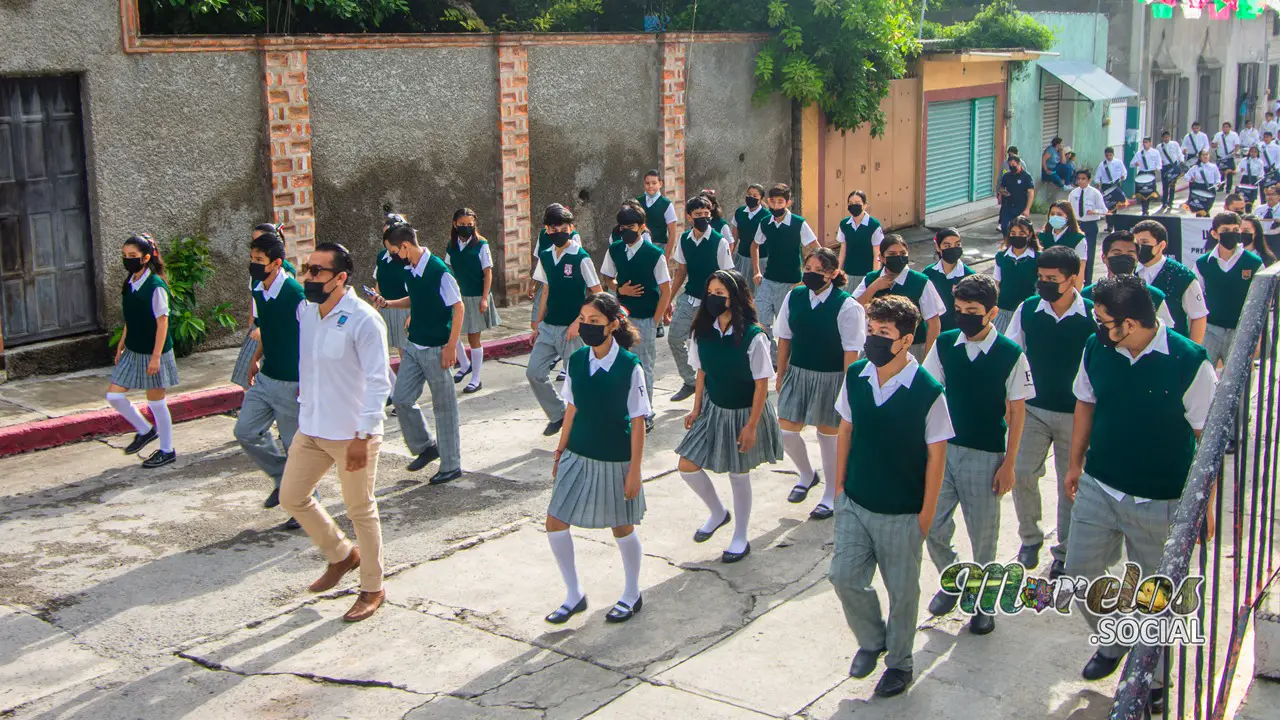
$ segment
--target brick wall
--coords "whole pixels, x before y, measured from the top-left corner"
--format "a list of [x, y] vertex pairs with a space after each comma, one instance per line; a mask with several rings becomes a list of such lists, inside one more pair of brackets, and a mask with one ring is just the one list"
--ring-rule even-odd
[[502, 282], [508, 298], [515, 298], [528, 289], [532, 240], [529, 153], [528, 94], [528, 54], [525, 45], [501, 42], [498, 47], [499, 125], [501, 156], [500, 190], [503, 211], [501, 244], [502, 248]]
[[272, 204], [275, 223], [280, 223], [288, 243], [288, 255], [295, 260], [304, 259], [315, 247], [315, 223], [311, 153], [311, 127], [307, 72], [307, 53], [303, 49], [285, 52], [267, 51], [263, 53], [264, 84], [269, 144], [268, 155], [272, 180]]
[[687, 43], [669, 38], [662, 45], [662, 101], [663, 174], [664, 192], [677, 209], [677, 227], [683, 224], [685, 196], [685, 166], [686, 90]]

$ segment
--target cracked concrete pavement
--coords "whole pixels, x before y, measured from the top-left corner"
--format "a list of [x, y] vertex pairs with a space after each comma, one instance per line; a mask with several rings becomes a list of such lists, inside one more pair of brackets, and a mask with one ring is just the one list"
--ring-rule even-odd
[[[726, 534], [699, 546], [690, 540], [705, 511], [674, 471], [687, 406], [666, 400], [679, 385], [664, 342], [660, 350], [657, 413], [644, 465], [648, 513], [639, 531], [646, 555], [642, 576], [645, 610], [624, 626], [602, 622], [622, 586], [620, 557], [608, 531], [575, 531], [579, 567], [591, 608], [562, 627], [540, 619], [562, 600], [562, 584], [542, 531], [555, 440], [540, 436], [545, 421], [527, 388], [519, 358], [485, 365], [485, 391], [462, 398], [465, 479], [436, 488], [404, 470], [410, 457], [391, 418], [381, 460], [378, 492], [384, 525], [389, 604], [368, 622], [348, 626], [338, 618], [350, 604], [354, 578], [322, 597], [305, 592], [324, 562], [303, 535], [277, 529], [286, 516], [260, 507], [270, 485], [233, 443], [230, 417], [214, 417], [177, 426], [178, 464], [148, 473], [118, 451], [127, 438], [110, 438], [0, 461], [0, 717], [166, 720], [171, 718], [646, 719], [1051, 717], [1077, 720], [1105, 717], [1114, 683], [1084, 683], [1078, 671], [1091, 652], [1081, 618], [1044, 615], [1001, 618], [995, 634], [979, 638], [967, 633], [962, 617], [925, 617], [938, 574], [925, 562], [914, 686], [906, 696], [886, 701], [871, 698], [876, 678], [850, 680], [846, 670], [856, 646], [826, 577], [833, 524], [806, 520], [811, 504], [791, 505], [784, 500], [796, 476], [788, 462], [754, 472], [753, 556], [738, 565], [717, 562]], [[1000, 555], [1012, 560], [1018, 542], [1011, 501], [1005, 500]], [[322, 500], [346, 526], [333, 477], [321, 484]], [[956, 537], [963, 555], [968, 545], [962, 521]], [[1056, 497], [1045, 480], [1046, 503]]]

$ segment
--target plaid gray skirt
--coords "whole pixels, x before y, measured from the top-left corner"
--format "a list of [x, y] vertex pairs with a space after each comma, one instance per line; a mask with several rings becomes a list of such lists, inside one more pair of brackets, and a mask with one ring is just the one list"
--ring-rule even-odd
[[[248, 374], [250, 365], [259, 345], [257, 341], [247, 334], [236, 360], [231, 377], [231, 382], [247, 390], [250, 386], [248, 380]], [[252, 332], [252, 325], [249, 332]]]
[[626, 499], [624, 493], [625, 478], [631, 462], [610, 462], [587, 458], [566, 449], [560, 459], [554, 483], [553, 493], [547, 514], [572, 526], [583, 528], [610, 528], [640, 523], [646, 510], [643, 488], [635, 499]]
[[149, 355], [135, 352], [125, 348], [112, 373], [110, 383], [132, 390], [143, 390], [167, 388], [177, 385], [179, 381], [178, 370], [173, 352], [165, 352], [160, 359], [160, 372], [155, 375], [147, 375], [147, 367], [150, 359]]
[[994, 326], [1000, 333], [1004, 334], [1011, 322], [1014, 310], [999, 309], [996, 317], [994, 320]]
[[712, 473], [746, 473], [763, 463], [778, 463], [783, 457], [781, 434], [776, 412], [771, 402], [767, 400], [758, 425], [756, 444], [746, 453], [739, 452], [737, 442], [738, 435], [751, 417], [751, 408], [733, 409], [719, 408], [705, 395], [701, 413], [676, 449], [677, 455]]
[[408, 309], [390, 308], [383, 308], [378, 311], [386, 324], [388, 337], [388, 346], [392, 348], [405, 348], [408, 342], [405, 324], [411, 313]]
[[821, 372], [790, 365], [783, 380], [778, 400], [777, 414], [781, 419], [813, 426], [838, 427], [841, 419], [835, 407], [844, 377], [844, 372]]
[[488, 311], [484, 313], [480, 312], [479, 307], [481, 296], [462, 296], [462, 301], [465, 309], [463, 327], [461, 331], [463, 335], [483, 332], [484, 330], [500, 325], [500, 319], [491, 292], [488, 299]]
[[[752, 265], [752, 261], [749, 256], [745, 257], [735, 252], [733, 257], [734, 261], [734, 269], [750, 282], [753, 278]], [[761, 273], [767, 268], [768, 258], [760, 258]]]

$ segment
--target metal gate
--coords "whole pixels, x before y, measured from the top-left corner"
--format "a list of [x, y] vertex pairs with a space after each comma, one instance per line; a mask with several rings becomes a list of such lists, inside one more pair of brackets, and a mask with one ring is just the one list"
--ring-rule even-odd
[[86, 195], [85, 168], [78, 78], [74, 77], [0, 78], [0, 298], [5, 346], [13, 346], [96, 329], [95, 293]]
[[[1062, 93], [1063, 85], [1058, 82], [1046, 82], [1042, 88], [1042, 136], [1040, 148], [1046, 148], [1054, 137], [1059, 137]], [[1022, 151], [1025, 157], [1030, 158], [1033, 154], [1042, 151], [1036, 148], [1028, 148]]]
[[993, 197], [996, 167], [996, 97], [985, 97], [969, 100], [929, 103], [927, 109], [927, 130], [925, 207], [927, 213]]

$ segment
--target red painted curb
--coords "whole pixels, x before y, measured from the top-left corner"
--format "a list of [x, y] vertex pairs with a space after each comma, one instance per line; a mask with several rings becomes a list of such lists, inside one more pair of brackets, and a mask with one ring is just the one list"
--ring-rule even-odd
[[[59, 446], [94, 437], [127, 433], [133, 429], [114, 409], [99, 409], [61, 417], [34, 421], [0, 428], [0, 458]], [[168, 404], [174, 422], [181, 422], [229, 412], [240, 408], [244, 392], [240, 387], [231, 385], [170, 396]], [[532, 347], [530, 334], [501, 339], [483, 344], [486, 360], [495, 360], [529, 353]], [[143, 414], [149, 417], [150, 413], [145, 404], [135, 403]], [[392, 360], [392, 368], [398, 368], [399, 362], [398, 358]]]

